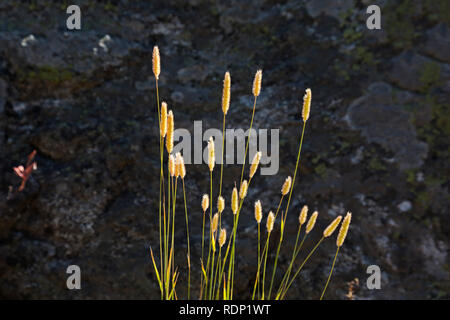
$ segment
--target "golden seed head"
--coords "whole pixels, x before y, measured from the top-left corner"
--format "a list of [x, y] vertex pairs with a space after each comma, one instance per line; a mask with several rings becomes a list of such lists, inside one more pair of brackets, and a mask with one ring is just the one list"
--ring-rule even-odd
[[303, 98], [304, 102], [303, 101], [302, 117], [304, 122], [306, 122], [308, 120], [310, 112], [311, 99], [311, 95], [312, 95], [310, 88], [306, 89], [305, 94]]
[[227, 233], [225, 228], [222, 228], [219, 235], [219, 246], [221, 247], [225, 244], [227, 236]]
[[262, 206], [260, 200], [259, 200], [255, 202], [255, 219], [259, 225], [260, 221], [261, 223], [262, 217]]
[[348, 211], [343, 221], [340, 229], [339, 232], [337, 240], [337, 245], [338, 247], [342, 246], [343, 243], [346, 237], [351, 219], [352, 214], [349, 212]]
[[243, 181], [240, 187], [239, 196], [240, 199], [244, 199], [245, 198], [247, 194], [248, 184], [247, 180], [243, 180]]
[[164, 138], [166, 136], [167, 130], [167, 106], [166, 102], [162, 102], [161, 106], [161, 110], [160, 129], [160, 133], [162, 138]]
[[211, 172], [213, 171], [215, 164], [215, 149], [214, 142], [212, 137], [210, 137], [208, 141], [208, 165]]
[[208, 194], [204, 194], [202, 198], [202, 200], [201, 205], [204, 212], [208, 209], [209, 205], [209, 198]]
[[217, 230], [218, 224], [219, 214], [217, 213], [215, 213], [212, 220], [211, 225], [211, 229], [213, 233]]
[[152, 61], [153, 65], [153, 72], [155, 76], [156, 79], [159, 79], [160, 71], [160, 55], [158, 46], [154, 46], [153, 51]]
[[171, 153], [169, 156], [169, 160], [168, 164], [169, 172], [172, 178], [173, 177], [174, 177], [176, 173], [176, 169], [175, 160], [174, 156]]
[[288, 176], [285, 181], [282, 187], [281, 192], [283, 196], [287, 194], [290, 190], [292, 182], [292, 180], [290, 176]]
[[308, 206], [304, 205], [300, 213], [299, 217], [299, 221], [300, 225], [302, 225], [306, 222], [308, 210]]
[[250, 172], [249, 177], [252, 178], [256, 172], [261, 158], [262, 153], [261, 152], [257, 152], [254, 157], [251, 163]]
[[308, 221], [306, 229], [306, 234], [307, 234], [313, 229], [317, 219], [318, 213], [316, 210], [311, 216]]
[[268, 233], [271, 233], [272, 229], [273, 231], [274, 220], [275, 222], [275, 217], [272, 211], [270, 211], [268, 217], [267, 216], [267, 221], [266, 225]]
[[225, 208], [225, 201], [223, 197], [221, 196], [219, 196], [217, 202], [217, 206], [219, 214], [220, 213], [222, 213]]
[[232, 193], [232, 199], [231, 206], [233, 214], [236, 214], [238, 209], [238, 192], [236, 187], [234, 187]]
[[180, 175], [179, 157], [179, 153], [176, 153], [174, 159], [175, 157], [175, 176], [177, 179]]
[[334, 219], [324, 231], [323, 234], [324, 237], [328, 237], [332, 235], [335, 230], [338, 226], [341, 221], [342, 217], [340, 214], [339, 216]]
[[262, 74], [262, 70], [258, 70], [255, 75], [253, 85], [253, 94], [255, 97], [259, 96], [261, 88]]
[[230, 103], [230, 94], [231, 80], [229, 72], [226, 72], [225, 75], [223, 82], [223, 88], [222, 105], [222, 109], [224, 114], [226, 115], [228, 111]]
[[171, 153], [173, 149], [174, 139], [174, 118], [172, 110], [171, 109], [168, 113], [167, 118], [167, 127], [166, 146], [167, 151], [169, 154]]
[[176, 164], [175, 173], [176, 177], [181, 177], [183, 180], [187, 172], [186, 171], [185, 166], [184, 159], [178, 151], [175, 156], [175, 166]]

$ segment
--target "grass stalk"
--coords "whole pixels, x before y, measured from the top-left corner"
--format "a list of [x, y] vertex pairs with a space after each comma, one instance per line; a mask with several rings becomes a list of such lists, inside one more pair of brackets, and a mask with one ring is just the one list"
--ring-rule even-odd
[[322, 300], [324, 296], [326, 290], [331, 278], [334, 268], [336, 260], [339, 250], [340, 247], [338, 245], [336, 252], [332, 265], [327, 281], [320, 298], [320, 300]]
[[322, 237], [315, 246], [310, 252], [303, 262], [299, 267], [293, 277], [284, 291], [281, 295], [281, 298], [282, 300], [285, 296], [288, 290], [299, 273], [301, 271], [303, 267], [315, 251], [325, 238], [323, 237]]

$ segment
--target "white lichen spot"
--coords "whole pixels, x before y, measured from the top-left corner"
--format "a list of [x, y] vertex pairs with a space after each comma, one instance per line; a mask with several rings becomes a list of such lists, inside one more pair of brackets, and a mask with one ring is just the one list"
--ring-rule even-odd
[[107, 43], [113, 40], [111, 38], [109, 35], [105, 35], [104, 37], [99, 40], [98, 45], [99, 47], [104, 48], [102, 49], [106, 52], [108, 52], [109, 49], [108, 48]]
[[21, 40], [21, 45], [22, 47], [26, 47], [33, 42], [37, 41], [36, 40], [33, 34], [31, 34]]
[[398, 204], [397, 208], [398, 208], [400, 212], [406, 212], [412, 209], [412, 203], [410, 201], [406, 200], [404, 201], [399, 204]]

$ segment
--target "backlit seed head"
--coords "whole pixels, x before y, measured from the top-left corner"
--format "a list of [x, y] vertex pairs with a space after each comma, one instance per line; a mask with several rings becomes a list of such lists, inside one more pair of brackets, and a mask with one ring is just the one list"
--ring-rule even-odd
[[220, 213], [222, 213], [225, 208], [225, 201], [223, 197], [221, 196], [219, 196], [217, 202], [217, 206], [219, 214]]
[[245, 198], [247, 194], [248, 184], [247, 180], [243, 180], [243, 181], [240, 187], [239, 196], [240, 199], [244, 199]]
[[173, 177], [174, 177], [176, 173], [176, 169], [175, 158], [171, 153], [169, 156], [169, 160], [168, 164], [169, 172], [172, 178]]
[[231, 207], [233, 214], [236, 214], [238, 209], [238, 192], [236, 187], [234, 187], [232, 192], [232, 196]]
[[217, 213], [215, 213], [212, 220], [211, 225], [211, 229], [213, 233], [217, 230], [218, 224], [219, 214]]
[[283, 196], [287, 194], [290, 190], [292, 182], [292, 178], [289, 176], [288, 176], [285, 181], [282, 187], [281, 192]]
[[307, 234], [313, 229], [317, 219], [318, 213], [316, 210], [311, 216], [308, 221], [306, 229], [306, 234]]
[[209, 196], [206, 194], [204, 194], [202, 198], [202, 202], [201, 203], [202, 209], [205, 213], [209, 206]]
[[222, 228], [219, 235], [219, 246], [221, 247], [225, 244], [227, 236], [227, 233], [225, 228]]
[[349, 212], [348, 211], [343, 221], [340, 229], [339, 232], [337, 240], [337, 245], [338, 247], [342, 246], [343, 243], [346, 237], [351, 220], [351, 218], [352, 214]]
[[254, 157], [251, 163], [250, 172], [249, 177], [252, 178], [256, 172], [261, 158], [262, 153], [261, 152], [257, 152]]
[[178, 177], [182, 177], [180, 178], [184, 179], [186, 172], [185, 166], [184, 159], [179, 152], [177, 153], [176, 154], [175, 158], [176, 170], [175, 168], [176, 176]]
[[304, 102], [303, 101], [302, 117], [304, 122], [306, 122], [308, 120], [310, 112], [311, 98], [312, 98], [311, 96], [312, 94], [310, 88], [306, 89], [305, 94], [303, 98]]
[[212, 137], [210, 137], [208, 141], [208, 165], [211, 172], [213, 171], [215, 164], [215, 149], [214, 142]]
[[262, 74], [262, 70], [258, 70], [255, 75], [253, 85], [253, 94], [255, 97], [259, 96], [261, 88]]
[[178, 151], [175, 155], [175, 176], [176, 178], [180, 177], [180, 169], [179, 160], [180, 154]]
[[230, 103], [230, 94], [231, 80], [229, 72], [226, 72], [225, 75], [223, 83], [223, 88], [222, 105], [222, 109], [224, 114], [226, 115], [228, 111]]
[[169, 154], [171, 153], [173, 149], [174, 139], [174, 118], [172, 110], [171, 109], [168, 113], [167, 118], [167, 128], [166, 143], [166, 147], [167, 151]]
[[308, 210], [308, 206], [304, 205], [302, 209], [299, 216], [299, 221], [300, 225], [302, 225], [306, 222]]
[[275, 217], [272, 211], [270, 211], [268, 216], [267, 219], [266, 228], [267, 226], [267, 232], [270, 233], [273, 229], [275, 218]]
[[166, 135], [167, 131], [167, 106], [166, 102], [162, 102], [161, 106], [161, 110], [160, 129], [160, 134], [163, 139]]
[[260, 221], [261, 223], [262, 217], [262, 206], [260, 200], [259, 200], [255, 202], [255, 219], [259, 225]]
[[323, 234], [324, 237], [328, 237], [332, 235], [335, 230], [338, 226], [341, 221], [342, 217], [340, 214], [339, 216], [334, 219], [324, 231]]
[[159, 79], [160, 71], [160, 55], [158, 46], [154, 46], [153, 51], [152, 61], [153, 71], [154, 74], [156, 79]]

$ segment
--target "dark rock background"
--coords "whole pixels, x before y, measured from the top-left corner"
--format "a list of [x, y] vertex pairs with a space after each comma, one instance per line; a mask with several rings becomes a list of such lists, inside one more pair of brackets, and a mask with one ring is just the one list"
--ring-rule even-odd
[[[160, 298], [149, 254], [149, 246], [158, 247], [157, 203], [159, 159], [154, 80], [151, 70], [152, 47], [157, 44], [163, 57], [159, 93], [174, 111], [176, 127], [193, 130], [193, 120], [203, 120], [203, 128], [221, 128], [220, 104], [223, 74], [229, 69], [232, 79], [232, 96], [227, 128], [248, 128], [252, 106], [251, 85], [256, 69], [263, 68], [263, 85], [254, 122], [255, 128], [280, 128], [280, 170], [276, 176], [256, 176], [243, 210], [238, 236], [236, 298], [248, 298], [255, 271], [256, 228], [251, 204], [259, 198], [266, 213], [277, 206], [281, 184], [293, 172], [300, 131], [300, 110], [305, 87], [313, 88], [312, 111], [307, 128], [301, 166], [288, 219], [288, 227], [279, 266], [285, 269], [295, 237], [298, 212], [305, 203], [320, 212], [317, 228], [305, 246], [310, 249], [327, 223], [347, 210], [354, 212], [349, 234], [338, 260], [326, 298], [345, 300], [349, 281], [359, 277], [360, 285], [354, 290], [357, 299], [449, 299], [449, 224], [450, 52], [449, 1], [355, 1], [351, 0], [279, 1], [77, 1], [82, 11], [82, 31], [68, 32], [65, 27], [67, 3], [47, 1], [0, 1], [0, 297], [24, 299], [60, 298], [93, 299], [145, 299]], [[335, 249], [334, 237], [322, 245], [289, 292], [289, 299], [317, 299], [326, 281]], [[193, 251], [193, 282], [198, 281], [201, 225], [200, 199], [210, 185], [205, 165], [187, 166], [188, 201]], [[184, 297], [186, 288], [185, 238], [184, 219], [177, 219], [177, 263], [182, 273], [178, 286], [179, 297]], [[36, 149], [38, 167], [22, 193], [15, 192], [20, 181], [11, 168], [24, 163], [31, 150]], [[66, 288], [66, 267], [72, 263], [82, 267], [82, 290], [72, 292]], [[382, 7], [382, 30], [367, 30], [365, 8], [372, 3]], [[240, 173], [240, 165], [225, 167], [224, 186], [228, 216], [231, 190]], [[382, 269], [382, 290], [368, 290], [366, 268], [373, 263]]]

